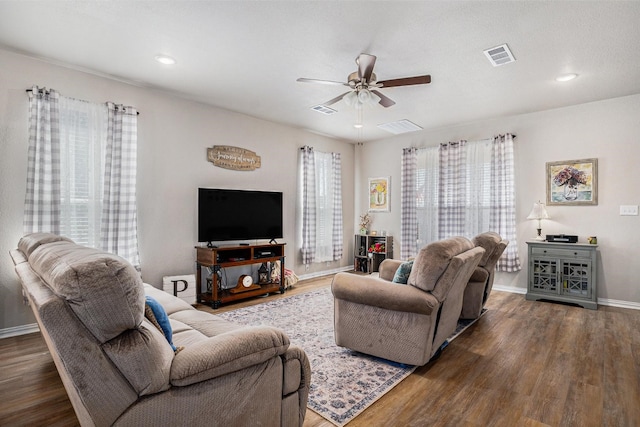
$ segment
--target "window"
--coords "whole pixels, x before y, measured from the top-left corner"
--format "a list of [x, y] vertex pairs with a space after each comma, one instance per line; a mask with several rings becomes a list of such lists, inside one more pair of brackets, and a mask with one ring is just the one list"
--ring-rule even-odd
[[96, 247], [119, 255], [138, 268], [136, 189], [137, 113], [135, 109], [111, 103], [95, 104], [60, 96], [55, 90], [34, 87], [29, 91], [29, 143], [27, 181], [25, 200], [24, 233], [47, 232], [66, 236], [80, 244]]
[[303, 147], [301, 151], [300, 172], [301, 203], [302, 221], [301, 239], [302, 245], [301, 250], [304, 265], [314, 262], [325, 262], [338, 260], [342, 257], [343, 249], [342, 203], [341, 186], [341, 161], [339, 153], [324, 153], [315, 151], [310, 147]]
[[511, 134], [490, 139], [471, 142], [461, 141], [423, 149], [412, 148], [403, 150], [402, 173], [402, 217], [401, 232], [402, 238], [401, 257], [405, 259], [415, 255], [422, 246], [434, 241], [454, 236], [463, 236], [471, 238], [485, 231], [494, 231], [511, 242], [497, 266], [500, 271], [520, 271], [515, 232], [515, 204], [513, 158], [513, 139]]
[[79, 244], [100, 248], [100, 228], [102, 208], [104, 163], [104, 155], [106, 140], [106, 109], [104, 105], [99, 105], [73, 99], [60, 97], [60, 168], [61, 172], [60, 189], [60, 233], [70, 238]]

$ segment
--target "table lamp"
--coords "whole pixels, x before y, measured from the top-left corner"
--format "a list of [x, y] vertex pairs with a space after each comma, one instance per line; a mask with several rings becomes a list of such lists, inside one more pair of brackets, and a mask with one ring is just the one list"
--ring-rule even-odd
[[545, 206], [542, 202], [538, 201], [538, 202], [534, 203], [533, 207], [530, 213], [527, 217], [527, 219], [534, 220], [538, 220], [537, 235], [536, 240], [544, 241], [545, 239], [541, 234], [541, 219], [549, 219], [549, 216], [546, 210]]

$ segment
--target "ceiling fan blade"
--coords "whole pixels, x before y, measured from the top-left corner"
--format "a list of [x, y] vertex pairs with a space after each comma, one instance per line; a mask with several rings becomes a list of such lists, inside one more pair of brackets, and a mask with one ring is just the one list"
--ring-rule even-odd
[[380, 92], [376, 90], [371, 90], [371, 92], [377, 95], [380, 99], [379, 104], [386, 108], [387, 108], [396, 104], [395, 101], [384, 95]]
[[376, 56], [371, 55], [362, 53], [356, 60], [358, 67], [358, 73], [361, 81], [370, 82], [372, 74], [376, 59]]
[[423, 76], [419, 76], [403, 78], [387, 80], [383, 81], [379, 81], [376, 83], [383, 86], [380, 86], [386, 88], [391, 87], [404, 86], [424, 84], [429, 84], [431, 81], [431, 75], [425, 75]]
[[326, 102], [322, 103], [322, 105], [327, 106], [329, 106], [341, 100], [346, 95], [352, 91], [348, 91]]
[[315, 79], [303, 78], [299, 78], [295, 81], [309, 83], [315, 83], [331, 85], [336, 85], [349, 86], [347, 83], [334, 81]]

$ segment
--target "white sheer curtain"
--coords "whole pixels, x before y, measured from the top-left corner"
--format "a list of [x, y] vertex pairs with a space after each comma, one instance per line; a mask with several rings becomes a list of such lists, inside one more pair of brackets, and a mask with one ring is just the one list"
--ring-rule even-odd
[[335, 261], [341, 258], [343, 253], [342, 195], [341, 184], [341, 159], [339, 153], [324, 153], [315, 151], [312, 147], [305, 146], [301, 149], [300, 162], [300, 175], [302, 214], [302, 244], [301, 248], [303, 263]]
[[101, 221], [103, 181], [101, 172], [104, 167], [104, 151], [106, 139], [107, 124], [104, 106], [66, 97], [60, 97], [60, 116], [61, 162], [62, 166], [60, 184], [61, 198], [60, 233], [70, 238], [79, 244], [100, 248], [100, 227]]
[[136, 174], [137, 112], [130, 107], [115, 106], [111, 104], [96, 104], [60, 96], [56, 91], [35, 87], [29, 92], [30, 108], [27, 184], [25, 199], [24, 232], [50, 232], [66, 236], [80, 244], [101, 248], [121, 256], [138, 268], [139, 262], [137, 245], [135, 184]]
[[[511, 242], [498, 264], [499, 271], [517, 271], [521, 269], [517, 248], [515, 228], [515, 200], [513, 154], [513, 136], [506, 134], [495, 138], [472, 142], [462, 141], [444, 144], [437, 147], [418, 149], [405, 149], [403, 153], [402, 170], [403, 179], [402, 186], [402, 242], [401, 257], [405, 259], [415, 255], [420, 247], [433, 241], [459, 235], [471, 238], [485, 231], [494, 231]], [[409, 226], [405, 226], [404, 219], [408, 219]]]

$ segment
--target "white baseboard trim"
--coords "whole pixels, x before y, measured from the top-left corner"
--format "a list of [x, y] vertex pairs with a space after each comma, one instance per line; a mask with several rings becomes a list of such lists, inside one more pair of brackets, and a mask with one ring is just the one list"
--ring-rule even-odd
[[502, 286], [494, 284], [492, 288], [492, 290], [496, 290], [505, 292], [521, 294], [526, 294], [526, 289], [520, 288], [516, 288], [504, 286]]
[[311, 279], [319, 277], [321, 277], [333, 274], [340, 272], [352, 271], [353, 270], [353, 266], [344, 266], [346, 267], [341, 267], [336, 269], [328, 270], [317, 272], [306, 274], [299, 275], [299, 279], [302, 280]]
[[640, 310], [640, 303], [626, 301], [609, 299], [605, 298], [598, 298], [598, 304], [603, 305], [624, 308], [631, 309]]
[[24, 325], [2, 329], [0, 331], [0, 339], [7, 338], [15, 336], [24, 335], [36, 332], [39, 332], [39, 327], [37, 323], [32, 324]]
[[[598, 298], [597, 302], [599, 305], [610, 306], [629, 309], [640, 310], [640, 303], [604, 298]], [[507, 292], [521, 294], [526, 294], [527, 289], [521, 288], [516, 288], [504, 286], [494, 285], [492, 289]]]

